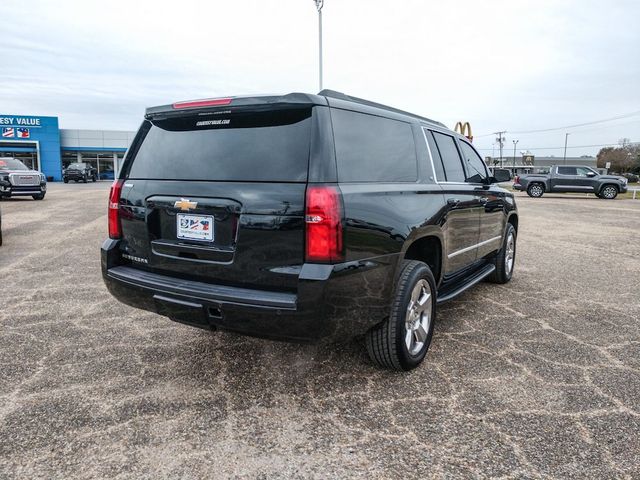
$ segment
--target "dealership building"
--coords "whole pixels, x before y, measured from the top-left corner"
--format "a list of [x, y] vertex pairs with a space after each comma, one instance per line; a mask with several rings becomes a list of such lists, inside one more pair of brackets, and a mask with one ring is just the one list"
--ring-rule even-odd
[[0, 114], [0, 157], [13, 157], [19, 159], [26, 165], [45, 174], [51, 180], [60, 182], [63, 169], [71, 163], [82, 162], [90, 164], [98, 170], [98, 178], [111, 181], [119, 168], [125, 153], [136, 132], [126, 131], [59, 129], [58, 117], [11, 115]]

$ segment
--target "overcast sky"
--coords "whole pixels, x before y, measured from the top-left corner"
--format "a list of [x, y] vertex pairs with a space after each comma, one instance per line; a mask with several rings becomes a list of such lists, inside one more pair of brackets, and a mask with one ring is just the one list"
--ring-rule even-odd
[[[575, 146], [614, 143], [623, 136], [640, 142], [640, 0], [437, 1], [433, 0], [326, 0], [323, 14], [325, 45], [325, 87], [384, 103], [442, 121], [452, 128], [457, 120], [469, 120], [476, 135], [507, 129], [505, 153], [513, 154], [512, 139], [519, 139], [518, 150], [530, 149], [538, 155], [562, 155], [564, 134], [569, 131], [569, 155], [596, 153], [600, 147], [570, 148]], [[0, 0], [2, 27], [0, 46], [0, 113], [59, 116], [62, 128], [136, 130], [146, 107], [186, 99], [255, 93], [317, 92], [317, 14], [312, 0], [222, 0], [192, 1], [128, 0], [92, 1]], [[510, 133], [572, 125], [635, 113], [634, 115], [595, 125], [534, 134]], [[491, 155], [494, 134], [474, 140], [483, 155]]]

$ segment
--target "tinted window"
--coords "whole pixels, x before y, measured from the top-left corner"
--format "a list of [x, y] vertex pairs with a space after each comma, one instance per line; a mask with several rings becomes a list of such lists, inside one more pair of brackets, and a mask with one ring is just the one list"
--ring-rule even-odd
[[432, 132], [436, 142], [446, 173], [447, 181], [452, 182], [465, 182], [465, 175], [460, 156], [453, 137], [448, 135], [442, 134], [438, 132]]
[[128, 178], [142, 178], [188, 180], [251, 181], [281, 181], [304, 182], [307, 178], [310, 141], [311, 109], [297, 109], [250, 113], [190, 116], [144, 123], [142, 128], [147, 131], [130, 168]]
[[557, 172], [558, 174], [565, 175], [577, 175], [577, 172], [575, 167], [558, 167]]
[[338, 170], [339, 182], [411, 182], [417, 180], [417, 167], [415, 145], [411, 124], [375, 116], [335, 109], [331, 109]]
[[429, 147], [435, 171], [437, 181], [446, 181], [446, 177], [441, 157], [439, 151], [432, 134], [430, 130], [424, 129], [424, 131]]
[[577, 174], [582, 176], [586, 176], [589, 174], [594, 174], [596, 173], [592, 170], [586, 167], [577, 167]]
[[461, 147], [463, 157], [466, 163], [466, 173], [467, 171], [466, 181], [470, 183], [483, 183], [486, 179], [488, 175], [487, 174], [485, 163], [477, 153], [473, 147], [464, 141], [461, 140], [459, 143]]

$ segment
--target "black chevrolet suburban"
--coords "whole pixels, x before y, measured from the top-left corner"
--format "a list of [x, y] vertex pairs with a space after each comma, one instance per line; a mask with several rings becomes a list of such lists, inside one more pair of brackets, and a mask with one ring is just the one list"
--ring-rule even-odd
[[159, 313], [180, 322], [208, 329], [223, 329], [266, 338], [302, 341], [349, 338], [363, 333], [371, 360], [384, 367], [408, 371], [421, 363], [431, 342], [437, 306], [484, 279], [503, 284], [511, 279], [515, 259], [518, 218], [513, 195], [495, 184], [508, 178], [492, 178], [480, 156], [466, 138], [429, 119], [325, 89], [317, 95], [294, 93], [282, 96], [240, 97], [187, 101], [148, 109], [111, 190], [108, 209], [109, 237], [101, 248], [102, 273], [109, 291], [125, 304]]

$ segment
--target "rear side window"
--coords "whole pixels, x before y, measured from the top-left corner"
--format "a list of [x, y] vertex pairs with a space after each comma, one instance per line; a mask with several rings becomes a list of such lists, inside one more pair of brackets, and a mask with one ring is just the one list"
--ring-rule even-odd
[[465, 182], [466, 178], [459, 152], [453, 137], [439, 132], [432, 132], [438, 148], [439, 153], [442, 159], [448, 182]]
[[331, 109], [338, 173], [338, 181], [343, 182], [415, 182], [417, 178], [417, 165], [415, 145], [411, 124], [376, 116], [336, 109]]
[[574, 176], [577, 175], [577, 171], [576, 167], [558, 167], [557, 169], [557, 173], [563, 175], [570, 175]]
[[466, 161], [466, 166], [467, 174], [466, 181], [470, 183], [484, 183], [488, 176], [485, 163], [472, 146], [462, 140], [459, 141], [463, 156]]
[[436, 176], [436, 181], [440, 181], [442, 182], [447, 180], [445, 173], [444, 168], [440, 154], [437, 146], [433, 137], [432, 132], [426, 129], [423, 129], [429, 148], [431, 155]]
[[262, 181], [305, 182], [307, 178], [311, 129], [311, 108], [261, 112], [227, 113], [189, 116], [144, 123], [142, 127], [146, 132], [130, 167], [128, 178], [136, 179], [232, 181]]

